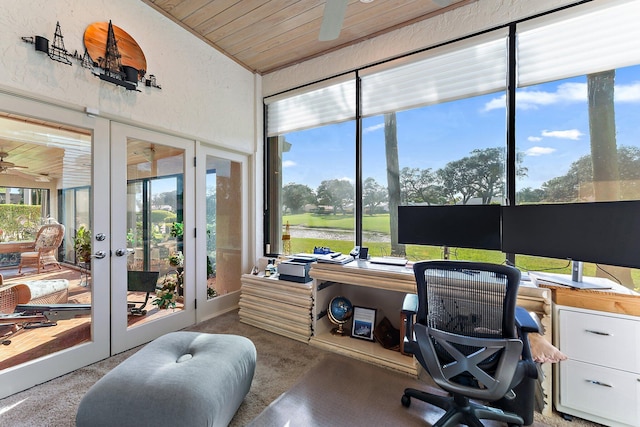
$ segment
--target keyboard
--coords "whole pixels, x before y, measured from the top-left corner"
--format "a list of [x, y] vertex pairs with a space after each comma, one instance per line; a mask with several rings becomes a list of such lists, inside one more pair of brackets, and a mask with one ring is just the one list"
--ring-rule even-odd
[[371, 257], [368, 261], [371, 263], [377, 264], [381, 264], [399, 266], [404, 266], [406, 265], [408, 261], [406, 258], [392, 257]]

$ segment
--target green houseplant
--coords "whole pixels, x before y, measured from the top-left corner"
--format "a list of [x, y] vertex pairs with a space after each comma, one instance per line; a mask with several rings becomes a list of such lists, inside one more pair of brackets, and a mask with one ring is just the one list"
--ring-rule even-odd
[[82, 262], [87, 263], [91, 261], [91, 231], [83, 225], [77, 231], [75, 236], [73, 240], [75, 253], [78, 261]]

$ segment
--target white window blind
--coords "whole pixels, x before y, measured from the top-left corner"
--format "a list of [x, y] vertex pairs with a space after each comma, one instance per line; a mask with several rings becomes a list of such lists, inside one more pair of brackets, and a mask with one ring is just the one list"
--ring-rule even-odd
[[526, 86], [633, 65], [640, 63], [640, 1], [634, 0], [614, 1], [604, 0], [578, 6], [556, 13], [519, 24], [517, 33], [518, 65], [518, 86]]
[[329, 124], [355, 119], [356, 92], [355, 75], [351, 74], [346, 81], [323, 82], [314, 86], [264, 99], [267, 109], [267, 136], [273, 136]]
[[[366, 70], [362, 73], [362, 116], [371, 116], [393, 111], [398, 111], [494, 92], [506, 88], [507, 70], [507, 29], [494, 32], [432, 50], [413, 58], [407, 58], [389, 63], [377, 68]], [[411, 63], [402, 64], [410, 59]]]

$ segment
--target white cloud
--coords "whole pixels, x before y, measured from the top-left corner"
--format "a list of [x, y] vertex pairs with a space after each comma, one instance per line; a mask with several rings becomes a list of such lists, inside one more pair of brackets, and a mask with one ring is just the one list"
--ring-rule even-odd
[[[535, 90], [530, 91], [525, 89], [518, 91], [516, 97], [516, 104], [517, 108], [525, 110], [530, 109], [536, 109], [542, 106], [560, 103], [587, 102], [587, 83], [563, 83], [558, 86], [556, 92], [551, 92]], [[614, 91], [615, 101], [620, 102], [640, 102], [640, 82], [623, 85], [616, 85]], [[506, 95], [502, 95], [493, 99], [485, 104], [484, 111], [489, 111], [495, 109], [501, 109], [506, 107]]]
[[[516, 97], [516, 107], [523, 110], [536, 109], [541, 106], [551, 105], [563, 102], [586, 102], [587, 98], [587, 87], [586, 83], [563, 83], [557, 87], [556, 92], [551, 92], [536, 90], [518, 90]], [[486, 112], [494, 109], [505, 108], [506, 104], [506, 94], [488, 101], [484, 108]]]
[[490, 111], [496, 109], [501, 109], [506, 108], [506, 95], [502, 95], [502, 96], [493, 99], [486, 103], [484, 108], [483, 111]]
[[563, 139], [578, 140], [584, 134], [577, 129], [573, 129], [569, 130], [560, 130], [554, 131], [542, 130], [542, 136], [546, 137]]
[[533, 142], [537, 142], [543, 140], [541, 139], [543, 138], [534, 136], [530, 136], [526, 139], [528, 139], [528, 141]]
[[363, 129], [363, 133], [367, 133], [376, 131], [385, 127], [385, 125], [384, 123], [380, 123], [380, 124], [373, 125]]
[[550, 154], [556, 151], [556, 149], [550, 147], [546, 147], [534, 146], [524, 151], [525, 155], [530, 156], [540, 156], [548, 154]]
[[285, 168], [292, 167], [297, 165], [296, 162], [295, 162], [291, 160], [286, 160], [282, 162], [282, 167]]
[[615, 95], [615, 101], [622, 102], [640, 102], [640, 82], [635, 82], [628, 85], [619, 85], [615, 86], [614, 97]]

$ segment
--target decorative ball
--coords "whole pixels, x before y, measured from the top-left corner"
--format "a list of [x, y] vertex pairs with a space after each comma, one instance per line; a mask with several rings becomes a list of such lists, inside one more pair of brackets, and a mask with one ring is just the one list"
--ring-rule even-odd
[[332, 324], [338, 325], [338, 328], [332, 332], [339, 334], [343, 334], [342, 326], [352, 317], [353, 313], [353, 306], [351, 302], [346, 298], [342, 296], [336, 296], [330, 301], [328, 309], [328, 317]]

